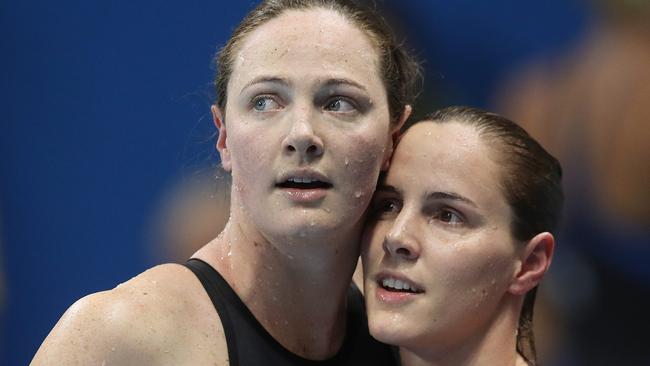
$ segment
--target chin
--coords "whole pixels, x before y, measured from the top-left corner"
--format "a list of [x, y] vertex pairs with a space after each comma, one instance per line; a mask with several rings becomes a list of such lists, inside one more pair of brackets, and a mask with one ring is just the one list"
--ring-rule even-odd
[[303, 217], [301, 218], [287, 218], [290, 222], [281, 222], [275, 221], [269, 225], [267, 233], [270, 238], [274, 238], [278, 240], [286, 242], [288, 240], [293, 241], [297, 243], [302, 242], [306, 239], [324, 237], [330, 236], [334, 233], [340, 233], [342, 224], [329, 220], [324, 220], [321, 218], [311, 218]]
[[384, 343], [396, 346], [403, 346], [409, 344], [415, 338], [417, 338], [417, 333], [413, 327], [414, 326], [409, 326], [407, 322], [398, 320], [401, 317], [388, 314], [383, 314], [380, 316], [369, 316], [368, 323], [370, 335], [382, 343]]
[[407, 346], [413, 338], [414, 334], [404, 329], [397, 327], [385, 326], [387, 327], [371, 327], [370, 332], [371, 336], [377, 340], [383, 343], [395, 346]]

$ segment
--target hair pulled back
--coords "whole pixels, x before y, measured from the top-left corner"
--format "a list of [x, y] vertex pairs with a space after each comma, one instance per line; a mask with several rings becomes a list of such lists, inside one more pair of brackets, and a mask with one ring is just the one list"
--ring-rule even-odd
[[[437, 123], [457, 122], [475, 127], [481, 137], [486, 139], [487, 145], [494, 149], [502, 163], [501, 178], [501, 189], [513, 213], [511, 231], [514, 238], [519, 241], [528, 241], [541, 232], [554, 232], [559, 224], [564, 197], [561, 185], [562, 170], [558, 160], [551, 155], [522, 128], [515, 123], [496, 114], [469, 107], [449, 107], [435, 112], [425, 120]], [[533, 310], [537, 288], [533, 288], [526, 295], [519, 319], [517, 339], [517, 350], [531, 366], [537, 363], [532, 324]]]
[[375, 10], [363, 5], [359, 1], [349, 0], [265, 0], [245, 16], [241, 23], [235, 29], [231, 37], [223, 48], [216, 55], [217, 70], [215, 79], [216, 99], [217, 105], [225, 115], [227, 96], [227, 86], [233, 71], [234, 60], [247, 36], [260, 26], [290, 10], [306, 10], [316, 8], [322, 8], [337, 12], [361, 29], [367, 36], [377, 51], [379, 60], [379, 72], [383, 80], [387, 92], [389, 112], [392, 123], [400, 119], [406, 105], [412, 104], [418, 92], [421, 76], [421, 70], [418, 63], [405, 49], [402, 44], [397, 42], [391, 29], [384, 20]]

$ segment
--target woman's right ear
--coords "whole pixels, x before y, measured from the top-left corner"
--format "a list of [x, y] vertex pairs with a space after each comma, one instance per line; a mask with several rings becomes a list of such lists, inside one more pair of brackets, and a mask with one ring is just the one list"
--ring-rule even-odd
[[229, 172], [231, 171], [231, 163], [229, 151], [227, 145], [227, 131], [222, 112], [218, 106], [212, 104], [211, 111], [213, 119], [213, 122], [218, 130], [218, 136], [217, 140], [216, 147], [220, 155], [221, 162], [223, 169]]

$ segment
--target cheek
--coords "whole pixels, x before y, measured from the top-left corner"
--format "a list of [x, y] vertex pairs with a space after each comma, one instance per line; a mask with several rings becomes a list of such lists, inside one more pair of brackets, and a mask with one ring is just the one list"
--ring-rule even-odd
[[260, 176], [268, 169], [269, 165], [268, 159], [273, 155], [271, 151], [271, 145], [268, 140], [272, 137], [267, 134], [257, 133], [251, 133], [240, 131], [235, 131], [238, 133], [234, 133], [229, 136], [228, 147], [230, 154], [232, 166], [233, 183], [237, 183], [242, 188], [255, 182], [251, 177]]
[[380, 260], [383, 252], [382, 245], [386, 233], [388, 229], [387, 221], [382, 221], [368, 220], [365, 226], [361, 244], [361, 254], [364, 264], [370, 264]]
[[458, 249], [457, 256], [453, 259], [448, 260], [449, 263], [454, 263], [454, 267], [447, 272], [457, 274], [458, 287], [462, 296], [469, 299], [469, 304], [473, 304], [477, 307], [486, 302], [492, 302], [502, 296], [508, 286], [510, 277], [514, 263], [514, 259], [507, 251], [502, 249], [502, 244], [491, 242], [482, 242], [476, 246]]
[[371, 194], [375, 191], [377, 180], [387, 147], [388, 139], [387, 134], [379, 134], [374, 131], [374, 134], [364, 133], [358, 133], [340, 137], [335, 148], [337, 156], [336, 159], [341, 159], [347, 175], [352, 183], [348, 186], [350, 190], [355, 190], [355, 198], [360, 198], [364, 196], [365, 201], [369, 201]]

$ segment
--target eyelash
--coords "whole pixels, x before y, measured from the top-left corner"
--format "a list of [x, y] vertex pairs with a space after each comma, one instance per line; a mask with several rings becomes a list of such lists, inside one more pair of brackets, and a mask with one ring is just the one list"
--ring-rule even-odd
[[[353, 113], [358, 111], [359, 109], [357, 103], [354, 101], [346, 97], [340, 96], [335, 96], [335, 97], [328, 99], [328, 100], [325, 104], [324, 109], [330, 111], [337, 113]], [[334, 111], [328, 108], [332, 105], [332, 104], [337, 102], [343, 102], [347, 103], [351, 106], [352, 110], [348, 111]]]
[[[455, 210], [447, 207], [441, 207], [443, 208], [436, 209], [430, 217], [429, 223], [433, 223], [436, 221], [440, 222], [445, 225], [456, 226], [463, 225], [466, 223], [466, 219], [462, 214]], [[398, 214], [401, 210], [401, 203], [394, 199], [390, 199], [389, 198], [377, 200], [372, 206], [372, 216], [379, 219], [392, 217]], [[449, 218], [442, 218], [449, 215], [454, 215]]]
[[[337, 96], [327, 100], [327, 101], [324, 105], [323, 109], [334, 113], [349, 114], [353, 113], [358, 112], [359, 109], [357, 103], [350, 99], [346, 97], [341, 96]], [[283, 108], [282, 104], [279, 102], [275, 96], [266, 94], [262, 95], [258, 95], [252, 98], [249, 104], [249, 108], [255, 111], [260, 112], [266, 112], [266, 110], [259, 110], [256, 108], [258, 103], [263, 100], [270, 100], [280, 107], [272, 109], [274, 110]], [[329, 108], [330, 106], [337, 102], [342, 102], [346, 103], [350, 105], [351, 110], [347, 111], [337, 111]]]
[[[400, 203], [393, 199], [381, 199], [374, 203], [372, 207], [372, 212], [373, 216], [378, 218], [385, 217], [389, 217], [391, 214], [396, 215], [401, 211], [401, 207]], [[390, 205], [390, 209], [386, 206]]]
[[264, 110], [258, 110], [256, 109], [257, 103], [263, 100], [268, 100], [272, 101], [278, 105], [279, 109], [283, 108], [281, 103], [272, 95], [265, 94], [261, 95], [258, 95], [251, 99], [250, 104], [250, 108], [255, 111], [260, 112], [267, 112]]
[[[432, 216], [430, 221], [438, 220], [444, 224], [449, 225], [463, 225], [466, 221], [462, 214], [461, 214], [455, 210], [448, 208], [442, 208], [437, 210], [433, 216]], [[442, 219], [443, 215], [448, 215], [446, 214], [450, 214], [456, 217], [457, 222], [452, 222], [451, 223], [452, 219]]]

